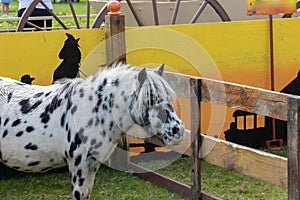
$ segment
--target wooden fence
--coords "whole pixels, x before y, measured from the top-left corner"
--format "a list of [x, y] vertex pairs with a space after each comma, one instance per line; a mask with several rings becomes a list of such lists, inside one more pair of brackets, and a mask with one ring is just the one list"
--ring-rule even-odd
[[[163, 186], [174, 192], [178, 193], [186, 198], [195, 199], [219, 199], [201, 191], [201, 174], [200, 163], [202, 159], [208, 162], [233, 171], [254, 177], [284, 187], [288, 187], [288, 200], [300, 200], [299, 187], [299, 167], [298, 163], [299, 145], [298, 138], [299, 128], [299, 109], [300, 97], [243, 85], [203, 78], [167, 72], [164, 77], [175, 91], [178, 97], [188, 98], [190, 101], [191, 130], [186, 131], [187, 136], [183, 142], [178, 146], [173, 146], [171, 150], [183, 149], [182, 145], [190, 144], [187, 154], [190, 155], [191, 164], [190, 168], [191, 176], [191, 186], [185, 185], [169, 178], [135, 165], [131, 163], [131, 168], [135, 171], [145, 171], [148, 173], [138, 175]], [[201, 134], [201, 115], [199, 114], [201, 109], [201, 102], [221, 105], [229, 107], [237, 107], [242, 110], [287, 121], [288, 125], [288, 159], [233, 143]]]
[[[284, 187], [288, 187], [288, 199], [293, 200], [300, 199], [299, 189], [299, 141], [298, 137], [299, 131], [299, 109], [300, 97], [237, 84], [214, 80], [171, 73], [167, 73], [165, 77], [174, 89], [179, 97], [190, 98], [191, 110], [191, 128], [190, 135], [191, 145], [190, 149], [191, 163], [192, 195], [192, 199], [199, 199], [201, 182], [200, 183], [201, 172], [199, 165], [201, 152], [207, 154], [203, 151], [211, 151], [203, 159], [210, 163], [242, 173], [253, 176]], [[199, 109], [194, 110], [201, 110], [201, 102], [222, 105], [229, 107], [234, 107], [246, 111], [287, 121], [288, 127], [288, 159], [262, 152], [261, 151], [245, 147], [203, 135], [200, 137], [201, 128], [200, 126], [201, 116], [193, 111], [193, 106], [199, 106]], [[201, 151], [199, 144], [202, 140], [202, 144]]]

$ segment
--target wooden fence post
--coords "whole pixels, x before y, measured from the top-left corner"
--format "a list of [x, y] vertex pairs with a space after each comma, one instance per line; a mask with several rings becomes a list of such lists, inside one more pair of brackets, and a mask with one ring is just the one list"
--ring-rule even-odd
[[201, 91], [201, 87], [200, 89], [201, 84], [200, 79], [191, 78], [190, 81], [190, 117], [191, 125], [190, 123], [191, 141], [191, 148], [190, 146], [191, 152], [190, 156], [191, 166], [191, 192], [192, 192], [191, 196], [193, 200], [196, 200], [201, 199], [201, 169], [199, 152], [201, 145], [201, 132], [200, 113], [201, 113], [200, 109]]
[[107, 6], [109, 11], [111, 11], [105, 17], [105, 23], [106, 45], [106, 63], [109, 67], [110, 66], [114, 63], [118, 63], [120, 62], [125, 63], [126, 61], [126, 55], [125, 34], [125, 16], [121, 14], [120, 15], [119, 9], [120, 11], [120, 3], [117, 1], [110, 1]]
[[[105, 17], [105, 24], [106, 46], [106, 57], [107, 55], [106, 62], [107, 66], [110, 66], [115, 63], [126, 63], [126, 56], [125, 33], [125, 16], [120, 14], [120, 3], [117, 1], [110, 1], [107, 6], [107, 7], [110, 12]], [[129, 146], [128, 142], [127, 137], [123, 137], [118, 144], [118, 148], [114, 152], [111, 157], [111, 164], [110, 162], [111, 167], [116, 168], [120, 170], [127, 170], [129, 165]]]
[[287, 133], [288, 155], [288, 199], [291, 200], [300, 200], [300, 158], [300, 154], [299, 156], [300, 150], [300, 115], [299, 117], [300, 111], [300, 99], [290, 98], [289, 97], [288, 106], [288, 110]]

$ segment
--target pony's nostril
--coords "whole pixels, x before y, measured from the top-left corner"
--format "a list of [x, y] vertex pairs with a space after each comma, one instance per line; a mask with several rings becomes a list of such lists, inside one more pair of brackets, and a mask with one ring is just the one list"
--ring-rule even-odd
[[163, 137], [163, 141], [166, 145], [169, 141], [169, 138], [166, 136]]
[[172, 134], [175, 135], [179, 132], [179, 128], [176, 126], [172, 128]]

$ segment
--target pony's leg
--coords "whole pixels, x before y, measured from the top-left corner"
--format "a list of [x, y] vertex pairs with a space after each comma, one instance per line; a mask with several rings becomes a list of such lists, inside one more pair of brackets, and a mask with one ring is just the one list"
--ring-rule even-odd
[[[73, 199], [76, 200], [88, 200], [90, 197], [91, 192], [93, 187], [95, 176], [100, 166], [100, 162], [90, 157], [91, 158], [87, 157], [86, 156], [84, 160], [82, 157], [81, 162], [78, 163], [78, 161], [79, 157], [74, 156], [74, 159], [70, 160], [69, 165], [69, 169], [72, 185], [72, 191]], [[83, 155], [79, 155], [80, 157]]]

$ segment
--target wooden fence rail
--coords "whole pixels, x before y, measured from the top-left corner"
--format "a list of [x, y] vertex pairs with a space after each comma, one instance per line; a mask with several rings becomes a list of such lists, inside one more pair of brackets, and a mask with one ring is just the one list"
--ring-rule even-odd
[[[299, 160], [300, 145], [299, 140], [299, 107], [300, 97], [262, 89], [243, 85], [197, 77], [188, 76], [172, 73], [166, 73], [165, 77], [176, 92], [177, 95], [184, 98], [190, 98], [190, 105], [198, 105], [197, 98], [201, 102], [205, 102], [213, 104], [223, 105], [232, 108], [237, 108], [241, 110], [246, 111], [287, 121], [288, 127], [287, 133], [288, 135], [287, 183], [288, 189], [288, 199], [293, 200], [300, 200], [300, 173], [299, 169], [300, 165]], [[198, 132], [198, 128], [191, 128], [191, 162], [192, 181], [193, 197], [193, 199], [199, 199], [193, 194], [199, 192], [201, 183], [198, 183], [199, 177], [201, 177], [201, 170], [198, 171], [199, 175], [194, 173], [198, 168], [194, 165], [201, 160], [196, 152], [198, 149], [197, 145], [193, 145], [199, 139], [194, 135]], [[268, 156], [266, 157], [271, 163], [273, 158], [275, 163], [279, 165], [274, 167], [282, 168], [280, 172], [284, 174], [286, 159], [275, 156], [272, 157]], [[200, 127], [201, 116], [195, 114], [191, 114], [191, 127]], [[228, 161], [232, 165], [228, 165], [224, 159], [220, 159], [223, 163], [219, 162], [218, 166], [223, 166], [227, 165], [227, 168], [234, 167], [238, 168], [239, 163], [239, 159]], [[266, 169], [260, 168], [259, 175], [269, 174], [272, 177], [272, 171], [267, 167], [272, 165], [267, 160], [264, 164]], [[252, 150], [246, 147], [246, 150], [241, 152], [246, 153], [242, 156], [257, 155], [257, 150]], [[282, 174], [276, 184], [286, 187], [286, 180]], [[203, 146], [212, 141], [211, 137], [205, 136], [201, 136], [204, 137]], [[257, 162], [264, 163], [259, 159], [255, 159], [251, 161], [251, 166], [256, 166]], [[216, 159], [208, 156], [208, 160], [216, 163]], [[190, 83], [201, 83], [196, 90], [194, 84], [190, 85]], [[219, 145], [220, 141], [215, 141], [217, 149], [223, 146]], [[198, 91], [199, 93], [192, 94], [192, 91]], [[264, 159], [264, 155], [260, 154], [261, 158]], [[200, 125], [195, 125], [198, 121]], [[233, 154], [238, 152], [231, 151]], [[225, 142], [227, 145], [231, 143]], [[273, 174], [274, 177], [278, 174]], [[189, 90], [187, 88], [194, 88]], [[240, 166], [245, 168], [245, 166]], [[200, 112], [200, 104], [199, 109]]]

